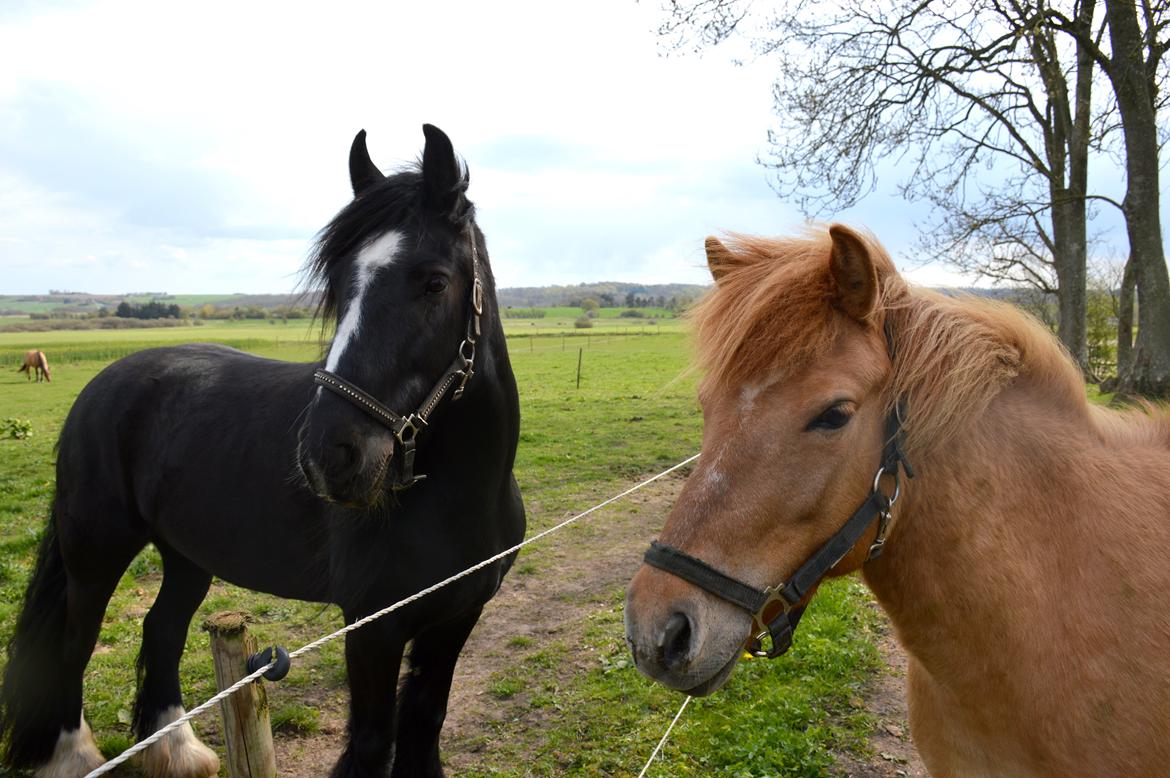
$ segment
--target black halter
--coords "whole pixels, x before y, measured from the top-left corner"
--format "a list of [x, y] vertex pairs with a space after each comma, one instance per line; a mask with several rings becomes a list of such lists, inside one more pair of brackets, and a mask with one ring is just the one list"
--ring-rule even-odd
[[[755, 656], [774, 658], [786, 652], [791, 645], [794, 631], [805, 608], [796, 606], [807, 594], [849, 551], [866, 532], [874, 520], [878, 520], [877, 534], [869, 550], [866, 561], [877, 558], [882, 551], [890, 518], [890, 510], [900, 495], [900, 469], [911, 479], [914, 473], [902, 450], [901, 404], [890, 412], [886, 420], [885, 439], [881, 462], [876, 472], [869, 495], [842, 527], [831, 537], [784, 582], [762, 590], [740, 581], [677, 549], [654, 541], [644, 555], [645, 563], [673, 574], [709, 592], [742, 608], [753, 615], [753, 635], [747, 649]], [[893, 480], [892, 494], [883, 491], [882, 480], [887, 477]], [[766, 613], [774, 610], [775, 604], [779, 606], [780, 612], [769, 620]], [[764, 638], [771, 638], [771, 648], [764, 648]]]
[[453, 384], [458, 382], [451, 400], [459, 400], [474, 372], [475, 348], [481, 332], [481, 317], [483, 310], [483, 287], [479, 270], [478, 254], [473, 231], [469, 227], [469, 238], [473, 267], [473, 282], [470, 295], [470, 310], [465, 337], [459, 346], [454, 360], [437, 382], [417, 410], [405, 416], [397, 414], [364, 390], [325, 369], [318, 369], [313, 373], [316, 385], [326, 388], [347, 400], [392, 431], [402, 455], [401, 479], [393, 484], [393, 490], [404, 490], [425, 479], [425, 475], [414, 475], [414, 466], [417, 434], [428, 425], [428, 418]]

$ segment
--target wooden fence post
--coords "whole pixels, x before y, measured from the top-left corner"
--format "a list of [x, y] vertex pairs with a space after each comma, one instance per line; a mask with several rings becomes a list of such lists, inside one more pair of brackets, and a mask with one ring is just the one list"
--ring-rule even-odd
[[[228, 773], [233, 778], [276, 778], [277, 774], [267, 698], [262, 682], [257, 681], [240, 690], [220, 703], [226, 744]], [[206, 620], [203, 627], [210, 635], [217, 686], [221, 691], [247, 675], [246, 658], [257, 650], [256, 639], [247, 630], [248, 614], [240, 612], [222, 612], [213, 615]]]

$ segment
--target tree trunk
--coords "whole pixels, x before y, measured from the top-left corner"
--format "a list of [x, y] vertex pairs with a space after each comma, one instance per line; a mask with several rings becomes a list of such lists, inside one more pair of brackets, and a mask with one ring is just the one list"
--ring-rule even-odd
[[1117, 313], [1118, 323], [1117, 346], [1117, 376], [1127, 375], [1132, 371], [1133, 354], [1134, 297], [1136, 284], [1136, 276], [1132, 257], [1126, 262], [1119, 292], [1118, 309]]
[[[1087, 203], [1086, 199], [1089, 145], [1091, 133], [1091, 88], [1095, 63], [1087, 46], [1077, 43], [1075, 79], [1071, 101], [1066, 75], [1060, 61], [1058, 48], [1052, 29], [1041, 28], [1030, 35], [1032, 58], [1045, 85], [1050, 121], [1045, 137], [1045, 151], [1049, 165], [1049, 194], [1051, 205], [1052, 255], [1058, 290], [1059, 338], [1086, 376], [1092, 379], [1087, 344]], [[1085, 32], [1091, 31], [1096, 0], [1083, 0], [1078, 11], [1077, 24]]]
[[1062, 343], [1084, 372], [1088, 375], [1088, 355], [1086, 329], [1086, 226], [1085, 201], [1083, 197], [1070, 196], [1068, 192], [1053, 191], [1052, 215], [1054, 253], [1053, 258], [1058, 287], [1058, 335]]
[[1145, 72], [1144, 43], [1134, 0], [1106, 0], [1106, 17], [1110, 34], [1112, 57], [1107, 73], [1113, 86], [1121, 119], [1126, 148], [1127, 188], [1123, 206], [1137, 286], [1139, 328], [1130, 370], [1120, 377], [1120, 391], [1155, 397], [1170, 397], [1170, 283], [1163, 251], [1159, 209], [1159, 168], [1157, 131], [1154, 101]]

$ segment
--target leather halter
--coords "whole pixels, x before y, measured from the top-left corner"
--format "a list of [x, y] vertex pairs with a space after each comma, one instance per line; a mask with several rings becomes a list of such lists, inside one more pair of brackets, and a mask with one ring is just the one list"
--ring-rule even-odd
[[460, 343], [455, 358], [418, 408], [405, 416], [396, 413], [356, 385], [325, 369], [317, 369], [314, 373], [314, 383], [331, 391], [348, 401], [392, 431], [402, 455], [401, 479], [391, 486], [396, 491], [407, 489], [426, 478], [424, 474], [414, 475], [414, 464], [417, 434], [427, 426], [429, 417], [450, 388], [458, 382], [452, 395], [452, 401], [459, 400], [473, 375], [477, 340], [481, 334], [481, 318], [483, 311], [483, 290], [474, 231], [469, 227], [469, 241], [472, 259], [473, 279], [469, 303], [470, 311], [464, 340]]
[[[890, 518], [890, 510], [900, 495], [900, 470], [904, 469], [908, 478], [913, 478], [914, 473], [902, 450], [902, 406], [898, 403], [887, 417], [882, 458], [873, 480], [870, 493], [845, 524], [802, 564], [794, 574], [782, 583], [761, 590], [730, 576], [676, 548], [654, 541], [644, 555], [644, 562], [677, 576], [751, 613], [753, 617], [753, 633], [746, 649], [754, 656], [772, 658], [782, 655], [790, 648], [794, 631], [805, 608], [797, 606], [830, 570], [837, 565], [867, 531], [874, 521], [878, 520], [877, 534], [869, 549], [866, 561], [877, 558], [882, 552]], [[885, 478], [893, 479], [893, 491], [889, 495], [882, 489]], [[780, 612], [770, 619], [765, 615], [779, 605]], [[764, 638], [770, 638], [771, 646], [764, 648]]]

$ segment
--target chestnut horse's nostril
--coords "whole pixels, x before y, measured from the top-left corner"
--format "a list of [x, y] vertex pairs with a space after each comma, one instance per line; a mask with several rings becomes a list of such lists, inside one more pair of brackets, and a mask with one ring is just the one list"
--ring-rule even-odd
[[660, 643], [661, 661], [664, 666], [673, 671], [681, 671], [692, 658], [692, 629], [690, 619], [682, 612], [675, 612], [668, 620], [662, 635], [662, 639]]

